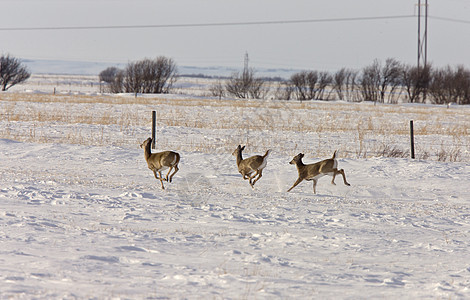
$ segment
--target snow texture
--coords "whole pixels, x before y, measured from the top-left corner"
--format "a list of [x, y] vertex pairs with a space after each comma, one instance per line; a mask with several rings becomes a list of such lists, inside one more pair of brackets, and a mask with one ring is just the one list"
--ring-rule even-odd
[[[74, 123], [74, 112], [93, 115], [104, 109], [118, 119], [123, 106], [136, 115], [149, 112], [150, 106], [89, 104], [35, 102], [25, 93], [17, 100], [0, 101], [10, 114], [0, 121], [12, 137], [21, 130], [44, 138], [45, 142], [15, 141], [13, 137], [0, 139], [0, 299], [438, 299], [470, 299], [470, 166], [467, 161], [449, 162], [402, 158], [355, 158], [337, 153], [338, 167], [344, 169], [350, 186], [345, 186], [340, 177], [333, 186], [329, 177], [319, 179], [314, 195], [311, 181], [304, 181], [287, 194], [286, 190], [297, 180], [297, 169], [288, 163], [293, 157], [275, 149], [280, 141], [275, 132], [251, 129], [249, 136], [251, 142], [261, 141], [254, 150], [248, 146], [243, 157], [265, 153], [267, 144], [273, 146], [262, 176], [253, 189], [239, 173], [232, 152], [206, 148], [213, 143], [226, 144], [234, 134], [234, 129], [163, 125], [159, 127], [158, 136], [181, 146], [177, 151], [181, 154], [180, 170], [164, 190], [148, 168], [138, 142], [148, 138], [148, 127], [128, 125], [97, 125], [92, 122]], [[296, 144], [295, 153], [305, 152], [304, 163], [312, 163], [332, 156], [306, 151], [316, 133], [288, 131], [284, 143]], [[226, 106], [187, 106], [180, 118], [194, 113], [199, 119], [214, 118], [211, 123], [223, 122], [213, 116], [235, 117]], [[39, 121], [31, 122], [16, 116], [16, 111], [27, 111], [47, 106], [52, 114], [64, 114], [65, 118], [50, 121], [43, 108], [38, 109]], [[348, 148], [347, 139], [356, 139], [337, 132], [327, 133], [323, 146]], [[236, 108], [245, 123], [260, 109]], [[375, 109], [369, 111], [394, 118], [389, 124], [397, 124], [396, 118], [406, 112], [407, 106], [399, 106], [404, 113], [387, 114]], [[449, 112], [445, 117], [446, 122], [468, 126], [468, 118], [454, 119]], [[184, 148], [195, 139], [201, 140], [207, 151]], [[184, 107], [173, 108], [168, 104], [157, 107], [167, 115]], [[100, 132], [107, 146], [90, 136]], [[318, 120], [315, 110], [308, 110], [308, 118]], [[84, 137], [70, 142], [60, 137], [75, 136]], [[431, 135], [438, 144], [444, 143], [441, 135]], [[436, 112], [429, 122], [436, 122], [441, 117]], [[278, 114], [290, 116], [288, 111], [278, 110]], [[352, 104], [352, 109], [368, 104]], [[468, 150], [461, 157], [468, 158]], [[320, 120], [327, 121], [329, 114]]]
[[182, 153], [180, 169], [172, 183], [167, 183], [163, 191], [144, 162], [143, 150], [136, 148], [84, 146], [65, 144], [32, 144], [3, 139], [0, 143], [0, 290], [3, 298], [179, 299], [186, 298], [206, 299], [329, 298], [443, 298], [462, 299], [470, 297], [470, 251], [469, 165], [465, 163], [449, 163], [380, 158], [368, 159], [338, 159], [340, 168], [344, 168], [351, 187], [344, 186], [340, 180], [335, 187], [325, 178], [320, 179], [314, 196], [311, 182], [303, 182], [289, 193], [285, 193], [297, 176], [295, 168], [288, 164], [289, 158], [271, 153], [263, 176], [253, 190], [238, 174], [234, 158], [228, 154]]

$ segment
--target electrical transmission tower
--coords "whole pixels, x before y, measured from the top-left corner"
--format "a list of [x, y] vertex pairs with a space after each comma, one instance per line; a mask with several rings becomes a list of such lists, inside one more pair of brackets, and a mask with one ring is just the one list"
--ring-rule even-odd
[[[422, 95], [422, 101], [425, 102], [427, 97], [427, 88], [428, 82], [424, 79], [428, 71], [427, 52], [428, 20], [428, 0], [425, 0], [425, 4], [422, 4], [422, 0], [418, 0], [417, 9], [418, 7], [418, 40], [417, 63], [417, 68], [419, 76], [419, 82], [420, 80], [423, 88]], [[423, 23], [422, 16], [422, 6], [424, 6], [424, 33], [421, 32]]]
[[[422, 64], [425, 68], [427, 65], [427, 51], [428, 21], [428, 0], [425, 0], [425, 3], [423, 4], [421, 0], [418, 0], [417, 8], [418, 10], [418, 42], [417, 63], [418, 70]], [[424, 21], [422, 18], [422, 8], [424, 6]], [[423, 21], [424, 23], [424, 32], [422, 32]]]
[[244, 72], [248, 72], [249, 65], [249, 61], [248, 52], [245, 53], [244, 62]]

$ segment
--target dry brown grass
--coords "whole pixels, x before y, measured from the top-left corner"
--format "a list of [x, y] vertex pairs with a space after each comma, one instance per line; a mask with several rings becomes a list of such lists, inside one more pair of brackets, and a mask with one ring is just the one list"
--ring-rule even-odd
[[[126, 145], [136, 142], [151, 129], [151, 110], [157, 110], [159, 128], [180, 126], [186, 128], [205, 130], [202, 134], [207, 136], [190, 135], [183, 141], [177, 141], [165, 135], [159, 135], [159, 142], [162, 147], [191, 151], [218, 152], [231, 151], [233, 146], [242, 143], [249, 144], [254, 153], [275, 147], [276, 151], [291, 155], [298, 151], [310, 151], [319, 156], [330, 155], [335, 149], [340, 148], [344, 157], [361, 157], [382, 156], [399, 157], [406, 156], [409, 139], [409, 120], [414, 120], [418, 157], [435, 157], [440, 161], [446, 152], [446, 160], [468, 160], [470, 113], [468, 109], [450, 109], [434, 106], [376, 105], [364, 103], [311, 102], [242, 100], [221, 100], [213, 99], [158, 97], [134, 97], [126, 95], [107, 96], [30, 94], [24, 93], [0, 93], [0, 114], [4, 125], [0, 131], [0, 137], [24, 141], [43, 142], [55, 142], [59, 141], [82, 144], [103, 144]], [[51, 124], [78, 128], [59, 133], [47, 129]], [[76, 124], [93, 125], [91, 129], [81, 127]]]

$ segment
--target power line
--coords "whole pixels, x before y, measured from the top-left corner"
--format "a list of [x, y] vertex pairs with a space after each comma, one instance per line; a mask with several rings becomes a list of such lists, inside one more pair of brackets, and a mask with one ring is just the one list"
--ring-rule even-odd
[[58, 30], [96, 30], [119, 29], [135, 29], [158, 28], [174, 28], [197, 27], [210, 27], [233, 26], [269, 25], [286, 24], [316, 23], [337, 22], [369, 21], [380, 20], [415, 18], [415, 15], [396, 15], [392, 16], [364, 17], [337, 18], [319, 19], [282, 20], [266, 21], [236, 22], [206, 23], [171, 24], [138, 25], [117, 25], [95, 26], [61, 26], [39, 27], [1, 27], [0, 31], [35, 31]]
[[438, 20], [452, 22], [459, 23], [470, 24], [470, 21], [468, 20], [457, 19], [444, 17], [433, 16], [429, 16], [429, 18]]

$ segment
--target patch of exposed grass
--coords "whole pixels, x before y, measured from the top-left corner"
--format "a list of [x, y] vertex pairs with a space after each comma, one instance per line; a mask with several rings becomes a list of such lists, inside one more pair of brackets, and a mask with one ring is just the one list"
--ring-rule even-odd
[[[159, 132], [159, 146], [177, 150], [211, 152], [231, 152], [234, 145], [242, 143], [249, 145], [250, 151], [262, 153], [269, 148], [288, 155], [309, 151], [319, 157], [328, 156], [336, 149], [341, 149], [342, 157], [362, 158], [375, 156], [406, 157], [409, 152], [409, 120], [415, 120], [415, 137], [421, 158], [452, 161], [469, 160], [469, 144], [470, 112], [467, 108], [455, 109], [433, 106], [377, 105], [365, 103], [303, 101], [220, 100], [208, 98], [177, 98], [161, 96], [157, 97], [135, 97], [127, 95], [58, 95], [15, 93], [0, 94], [0, 114], [3, 125], [0, 129], [0, 137], [33, 142], [65, 142], [83, 144], [103, 144], [128, 145], [137, 141], [150, 132], [151, 110], [157, 110], [159, 130], [174, 127], [188, 128], [188, 136], [182, 141], [177, 140], [165, 133]], [[89, 130], [78, 128], [78, 124], [93, 125]], [[47, 130], [52, 125], [66, 129]]]

